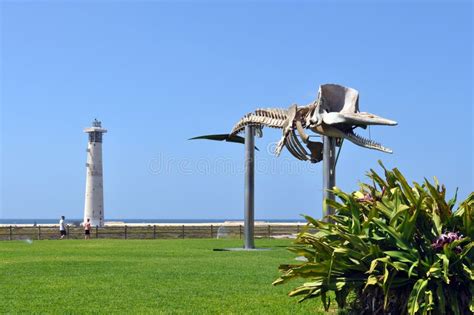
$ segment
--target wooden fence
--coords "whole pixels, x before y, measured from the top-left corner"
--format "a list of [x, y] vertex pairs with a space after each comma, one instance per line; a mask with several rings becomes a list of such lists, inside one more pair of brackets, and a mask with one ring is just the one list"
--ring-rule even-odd
[[[123, 226], [92, 227], [90, 238], [123, 239], [168, 239], [201, 238], [238, 238], [242, 239], [244, 230], [243, 225], [173, 225], [165, 226], [159, 225], [137, 226]], [[59, 230], [57, 226], [12, 226], [0, 226], [0, 240], [41, 240], [58, 239], [60, 235]], [[303, 229], [305, 225], [273, 225], [255, 225], [254, 230], [255, 238], [270, 238], [293, 237]], [[72, 226], [68, 226], [66, 239], [80, 239], [84, 238], [84, 231], [82, 227]]]

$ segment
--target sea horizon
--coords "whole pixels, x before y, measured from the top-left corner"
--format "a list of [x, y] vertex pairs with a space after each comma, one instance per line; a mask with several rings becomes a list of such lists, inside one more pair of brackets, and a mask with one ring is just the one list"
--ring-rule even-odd
[[[232, 218], [226, 219], [148, 219], [138, 219], [116, 218], [112, 218], [110, 219], [104, 219], [105, 222], [143, 223], [183, 223], [187, 224], [192, 223], [222, 223], [232, 221], [243, 221], [243, 218], [239, 219]], [[7, 224], [56, 224], [59, 222], [59, 218], [41, 219], [30, 218], [26, 219], [20, 219], [9, 218], [5, 219], [0, 219], [0, 224], [4, 225]], [[299, 219], [278, 219], [256, 218], [255, 221], [260, 221], [274, 223], [278, 223], [289, 222], [293, 223], [300, 222], [304, 223], [305, 221], [303, 218]], [[74, 218], [70, 219], [66, 218], [66, 222], [74, 223], [77, 222], [81, 222], [84, 220], [81, 218]]]

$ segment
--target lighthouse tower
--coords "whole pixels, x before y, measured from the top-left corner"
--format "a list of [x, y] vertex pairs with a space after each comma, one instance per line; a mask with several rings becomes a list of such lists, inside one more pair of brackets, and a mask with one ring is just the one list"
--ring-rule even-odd
[[92, 226], [104, 226], [104, 213], [103, 190], [103, 178], [102, 155], [102, 135], [108, 131], [102, 128], [101, 122], [96, 119], [92, 123], [92, 127], [86, 128], [83, 131], [88, 134], [87, 161], [86, 166], [87, 170], [86, 177], [85, 205], [84, 210], [84, 222], [89, 218]]

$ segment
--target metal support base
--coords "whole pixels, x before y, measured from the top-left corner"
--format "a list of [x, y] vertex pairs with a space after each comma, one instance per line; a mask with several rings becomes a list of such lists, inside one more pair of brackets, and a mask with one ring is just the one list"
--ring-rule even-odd
[[213, 249], [213, 251], [268, 251], [273, 249], [271, 248], [224, 248], [220, 249]]
[[335, 197], [333, 193], [329, 191], [336, 185], [335, 175], [336, 149], [336, 139], [331, 137], [324, 136], [323, 139], [323, 220], [328, 221], [327, 215], [331, 215], [334, 214], [334, 209], [326, 204], [326, 199], [335, 200]]

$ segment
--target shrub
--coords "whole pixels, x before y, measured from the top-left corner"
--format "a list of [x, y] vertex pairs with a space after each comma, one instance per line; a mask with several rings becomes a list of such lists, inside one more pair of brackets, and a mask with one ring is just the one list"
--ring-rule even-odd
[[[307, 262], [294, 265], [280, 265], [281, 275], [273, 284], [281, 284], [295, 278], [304, 278], [307, 282], [290, 292], [289, 296], [302, 296], [301, 301], [320, 296], [327, 311], [333, 295], [339, 309], [358, 314], [473, 314], [474, 272], [472, 263], [474, 259], [474, 197], [473, 193], [453, 211], [457, 196], [446, 202], [446, 189], [435, 180], [431, 183], [425, 179], [422, 185], [415, 182], [410, 186], [398, 169], [388, 170], [379, 162], [385, 172], [385, 179], [371, 169], [368, 175], [373, 184], [361, 184], [359, 191], [349, 194], [335, 188], [334, 192], [339, 201], [327, 201], [335, 210], [335, 214], [328, 217], [330, 222], [324, 222], [307, 216], [307, 229], [299, 234], [294, 246], [290, 250], [300, 256], [306, 257]], [[314, 234], [308, 232], [309, 227], [317, 230]]]

